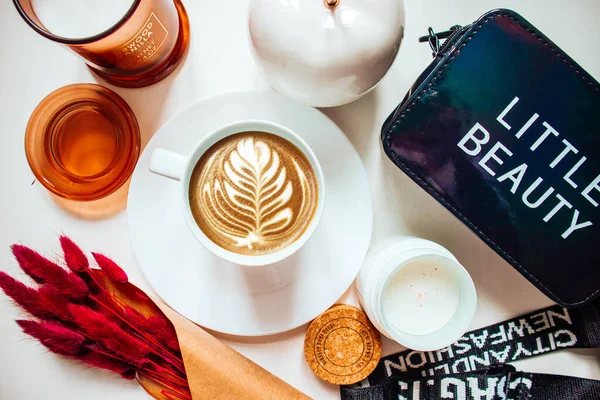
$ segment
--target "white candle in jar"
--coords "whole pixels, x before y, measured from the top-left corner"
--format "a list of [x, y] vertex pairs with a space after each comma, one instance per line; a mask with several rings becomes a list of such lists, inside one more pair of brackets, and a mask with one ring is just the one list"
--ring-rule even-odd
[[452, 318], [455, 313], [459, 303], [459, 285], [453, 274], [445, 267], [444, 262], [437, 257], [424, 256], [409, 261], [394, 272], [383, 289], [382, 300], [382, 309], [383, 317], [393, 326], [403, 332], [412, 335], [425, 335], [433, 333], [444, 327]]
[[374, 326], [389, 338], [411, 349], [423, 351], [437, 350], [446, 347], [461, 337], [468, 328], [476, 309], [476, 291], [472, 280], [466, 270], [448, 250], [436, 243], [415, 237], [393, 237], [373, 247], [367, 256], [356, 282], [360, 301]]
[[133, 4], [133, 0], [32, 0], [32, 5], [35, 12], [41, 22], [49, 32], [55, 35], [71, 39], [92, 37], [109, 29], [122, 19], [127, 13]]

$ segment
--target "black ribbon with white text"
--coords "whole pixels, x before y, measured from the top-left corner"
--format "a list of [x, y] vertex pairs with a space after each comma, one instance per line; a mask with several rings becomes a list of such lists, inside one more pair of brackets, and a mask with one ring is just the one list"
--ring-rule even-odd
[[553, 306], [490, 326], [469, 332], [452, 345], [442, 350], [426, 352], [408, 350], [382, 358], [376, 369], [363, 384], [341, 388], [342, 400], [434, 400], [438, 399], [509, 400], [531, 399], [536, 400], [600, 400], [600, 381], [564, 376], [520, 372], [507, 363], [562, 349], [573, 348], [600, 348], [600, 299], [586, 306], [574, 309]]

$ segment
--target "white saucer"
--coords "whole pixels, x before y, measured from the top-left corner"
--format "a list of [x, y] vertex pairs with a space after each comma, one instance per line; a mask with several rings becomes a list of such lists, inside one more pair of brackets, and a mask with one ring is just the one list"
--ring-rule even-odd
[[[193, 322], [213, 330], [233, 335], [256, 336], [283, 332], [305, 324], [332, 305], [353, 282], [362, 264], [370, 243], [373, 219], [370, 193], [365, 170], [358, 155], [342, 131], [330, 120], [318, 111], [275, 94], [232, 93], [205, 100], [195, 104], [166, 123], [153, 137], [142, 154], [133, 175], [128, 198], [128, 218], [131, 242], [136, 256], [147, 279], [159, 295], [173, 308]], [[187, 154], [203, 136], [223, 125], [246, 119], [265, 119], [288, 127], [305, 139], [317, 156], [324, 172], [327, 190], [325, 211], [316, 232], [303, 248], [290, 258], [268, 267], [244, 267], [226, 262], [209, 253], [195, 238], [184, 220], [177, 188], [178, 182], [150, 173], [148, 169], [151, 153], [158, 147]]]

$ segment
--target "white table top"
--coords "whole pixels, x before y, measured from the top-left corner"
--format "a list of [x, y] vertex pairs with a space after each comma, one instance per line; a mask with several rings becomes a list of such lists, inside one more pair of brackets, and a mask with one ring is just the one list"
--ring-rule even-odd
[[[395, 234], [410, 234], [436, 241], [450, 249], [471, 273], [478, 291], [479, 299], [473, 330], [552, 303], [448, 212], [387, 160], [379, 146], [379, 130], [384, 119], [403, 97], [410, 85], [432, 59], [428, 45], [417, 43], [417, 37], [426, 34], [428, 26], [441, 31], [455, 24], [467, 24], [494, 7], [513, 8], [551, 38], [596, 78], [600, 80], [600, 60], [594, 47], [600, 40], [600, 3], [596, 0], [528, 0], [406, 0], [407, 26], [405, 39], [395, 64], [377, 89], [353, 104], [324, 110], [347, 134], [363, 160], [369, 177], [375, 207], [373, 244]], [[81, 61], [70, 53], [39, 36], [21, 20], [10, 1], [1, 1], [0, 6], [0, 127], [0, 269], [16, 275], [18, 268], [9, 251], [9, 244], [20, 242], [47, 254], [59, 253], [58, 233], [68, 234], [85, 249], [105, 252], [126, 268], [132, 281], [147, 290], [151, 290], [141, 273], [129, 244], [125, 211], [107, 219], [87, 220], [75, 217], [58, 206], [39, 184], [30, 185], [34, 178], [27, 164], [23, 148], [23, 135], [29, 115], [40, 100], [51, 91], [66, 84], [96, 81]], [[245, 90], [266, 91], [270, 89], [255, 67], [247, 45], [246, 28], [247, 1], [208, 1], [186, 0], [192, 28], [191, 50], [185, 64], [170, 77], [157, 85], [138, 90], [114, 89], [131, 105], [139, 120], [143, 137], [150, 137], [163, 123], [192, 102], [223, 92]], [[38, 344], [25, 338], [13, 321], [21, 315], [4, 296], [0, 294], [0, 399], [148, 399], [147, 395], [138, 385], [110, 375], [76, 367], [48, 353]], [[320, 381], [304, 362], [303, 342], [306, 326], [290, 332], [270, 337], [249, 339], [218, 336], [243, 354], [316, 399], [339, 399], [339, 388]], [[563, 351], [515, 363], [520, 370], [570, 375], [600, 379], [599, 351]], [[385, 340], [384, 355], [401, 350], [398, 345]], [[357, 304], [351, 289], [342, 300]]]

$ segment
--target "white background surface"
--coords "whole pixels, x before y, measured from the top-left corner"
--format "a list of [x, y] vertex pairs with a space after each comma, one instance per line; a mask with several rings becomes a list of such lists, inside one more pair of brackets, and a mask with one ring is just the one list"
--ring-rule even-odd
[[[600, 2], [596, 0], [515, 0], [509, 1], [477, 0], [407, 0], [407, 26], [405, 39], [395, 64], [377, 89], [356, 103], [324, 111], [346, 132], [366, 166], [374, 202], [374, 243], [396, 234], [412, 234], [436, 241], [450, 249], [472, 274], [479, 294], [479, 304], [472, 328], [484, 326], [550, 304], [548, 300], [465, 227], [388, 161], [381, 151], [378, 136], [383, 120], [402, 98], [412, 82], [431, 60], [428, 45], [417, 43], [417, 37], [426, 33], [428, 25], [441, 31], [455, 24], [468, 24], [490, 8], [505, 7], [518, 11], [551, 38], [596, 78], [600, 80], [600, 60], [596, 50], [600, 37]], [[23, 148], [23, 134], [29, 116], [36, 104], [50, 91], [70, 83], [96, 81], [82, 62], [68, 52], [37, 35], [20, 19], [10, 1], [4, 0], [0, 8], [0, 269], [16, 275], [17, 266], [9, 251], [10, 243], [21, 242], [47, 254], [58, 254], [57, 233], [68, 234], [85, 249], [105, 252], [126, 268], [132, 280], [146, 290], [150, 289], [140, 272], [129, 245], [125, 212], [104, 220], [91, 221], [75, 217], [58, 207], [39, 184], [30, 185], [34, 178], [27, 165]], [[192, 27], [191, 49], [185, 64], [165, 81], [148, 88], [135, 90], [115, 89], [131, 105], [139, 120], [143, 137], [149, 137], [160, 125], [194, 101], [227, 91], [249, 90], [270, 91], [254, 65], [247, 45], [246, 30], [247, 1], [186, 0]], [[149, 398], [138, 385], [95, 371], [81, 369], [45, 352], [39, 345], [24, 337], [12, 321], [20, 315], [3, 294], [0, 298], [0, 399], [144, 399]], [[242, 353], [314, 398], [321, 399], [339, 399], [338, 388], [317, 380], [303, 359], [304, 326], [288, 333], [259, 339], [220, 337]], [[600, 379], [599, 352], [564, 351], [514, 364], [521, 370], [572, 375]], [[386, 340], [384, 354], [398, 351], [399, 347]], [[352, 291], [345, 300], [355, 302]]]

